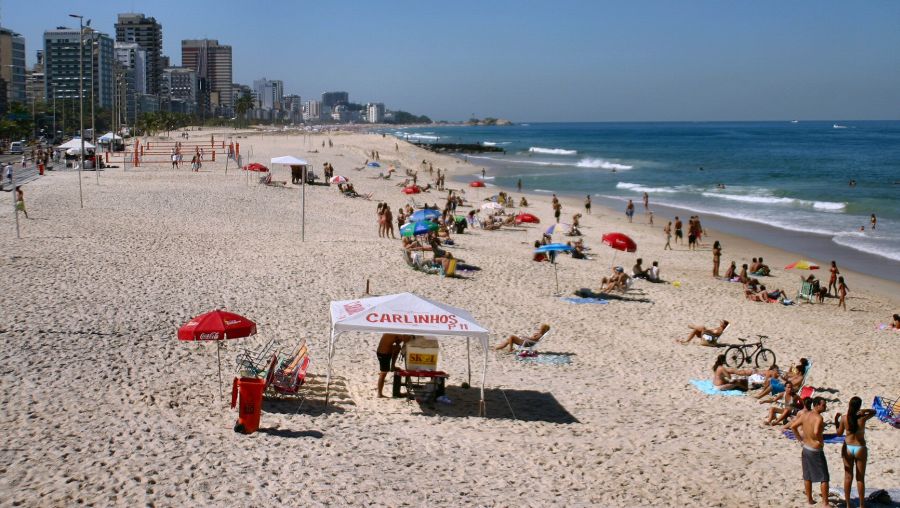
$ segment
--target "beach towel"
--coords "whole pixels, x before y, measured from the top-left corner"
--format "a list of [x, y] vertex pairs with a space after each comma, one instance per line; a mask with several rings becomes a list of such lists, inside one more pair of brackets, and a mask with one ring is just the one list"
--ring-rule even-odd
[[602, 298], [584, 297], [565, 297], [561, 300], [574, 304], [609, 304], [608, 300], [600, 299]]
[[[823, 433], [824, 443], [829, 444], [843, 444], [845, 439], [843, 435], [837, 435], [833, 433]], [[786, 437], [791, 440], [797, 440], [797, 439], [793, 432], [789, 430], [785, 430], [781, 433]]]
[[[865, 488], [865, 493], [867, 506], [882, 506], [893, 507], [900, 506], [900, 488], [890, 489]], [[843, 487], [831, 487], [829, 490], [829, 497], [833, 497], [843, 501], [844, 495]], [[855, 500], [858, 506], [858, 495], [855, 484], [851, 492], [851, 503]]]
[[520, 361], [527, 364], [552, 365], [567, 365], [571, 363], [570, 356], [565, 354], [543, 353], [538, 352], [536, 355], [515, 355], [516, 360]]
[[745, 392], [738, 390], [719, 390], [715, 388], [711, 380], [707, 379], [702, 380], [689, 380], [700, 391], [708, 395], [737, 396], [744, 396]]
[[898, 403], [894, 401], [889, 401], [882, 397], [876, 396], [873, 401], [873, 408], [876, 413], [876, 417], [880, 420], [896, 428], [900, 428], [900, 415], [893, 413], [893, 407]]

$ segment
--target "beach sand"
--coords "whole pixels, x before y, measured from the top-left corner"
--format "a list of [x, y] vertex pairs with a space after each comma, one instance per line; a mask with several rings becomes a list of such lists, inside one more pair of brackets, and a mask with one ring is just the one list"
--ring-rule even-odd
[[[4, 427], [0, 506], [102, 505], [219, 506], [299, 505], [434, 506], [740, 506], [803, 505], [799, 444], [760, 424], [766, 409], [750, 397], [711, 397], [698, 392], [688, 380], [709, 378], [717, 348], [675, 344], [693, 325], [732, 321], [724, 343], [763, 334], [785, 368], [803, 355], [814, 360], [809, 382], [830, 400], [827, 422], [857, 394], [867, 407], [875, 395], [900, 396], [900, 334], [875, 329], [899, 309], [898, 285], [844, 273], [851, 290], [845, 313], [830, 298], [825, 305], [786, 306], [745, 301], [740, 285], [712, 279], [709, 243], [724, 241], [723, 267], [762, 254], [775, 273], [764, 283], [796, 294], [799, 274], [780, 269], [798, 256], [714, 232], [699, 252], [663, 251], [662, 217], [647, 227], [640, 205], [633, 225], [619, 212], [599, 208], [581, 221], [594, 260], [559, 259], [559, 286], [566, 296], [582, 286], [597, 289], [615, 254], [598, 241], [604, 232], [621, 231], [637, 240], [638, 253], [615, 255], [616, 263], [630, 268], [637, 256], [660, 263], [663, 278], [680, 285], [637, 282], [630, 301], [575, 306], [555, 297], [552, 267], [531, 261], [531, 245], [552, 219], [548, 196], [531, 196], [529, 211], [542, 218], [542, 225], [457, 235], [453, 254], [482, 269], [461, 280], [414, 272], [402, 262], [399, 241], [377, 238], [375, 205], [384, 200], [395, 210], [408, 201], [392, 180], [370, 179], [390, 163], [418, 170], [423, 159], [453, 174], [474, 175], [480, 168], [382, 136], [341, 133], [307, 136], [269, 133], [240, 137], [241, 151], [257, 162], [288, 154], [308, 159], [319, 176], [326, 160], [373, 200], [343, 198], [334, 187], [307, 187], [305, 242], [300, 241], [300, 191], [257, 185], [254, 176], [210, 163], [199, 174], [160, 165], [103, 171], [98, 187], [93, 172], [83, 172], [85, 208], [78, 208], [78, 173], [56, 171], [25, 187], [30, 219], [23, 221], [23, 240], [14, 239], [10, 206], [0, 209], [0, 223], [10, 229], [0, 239], [0, 359], [0, 423]], [[448, 372], [450, 405], [424, 406], [414, 401], [375, 398], [376, 336], [351, 333], [337, 341], [332, 405], [323, 409], [330, 300], [362, 297], [368, 280], [375, 295], [408, 291], [468, 310], [490, 331], [494, 345], [510, 333], [530, 334], [544, 321], [554, 328], [543, 350], [569, 356], [569, 365], [533, 365], [492, 350], [487, 364], [487, 418], [477, 417], [478, 390], [459, 387], [468, 378], [465, 340], [442, 341], [439, 368]], [[258, 322], [258, 336], [226, 342], [222, 360], [227, 392], [238, 348], [276, 340], [287, 350], [306, 337], [313, 361], [303, 401], [266, 401], [259, 432], [248, 437], [232, 431], [237, 412], [227, 407], [228, 392], [218, 400], [215, 345], [178, 342], [175, 331], [191, 317], [220, 306]], [[866, 487], [900, 487], [900, 431], [873, 419], [866, 432], [870, 448]], [[843, 482], [839, 445], [826, 445], [833, 487]], [[358, 171], [372, 149], [380, 151], [383, 168]], [[443, 204], [444, 193], [417, 194], [416, 201]], [[474, 204], [497, 189], [465, 189]], [[473, 386], [480, 376], [480, 350], [473, 344]], [[583, 210], [580, 202], [563, 201], [563, 218]], [[287, 168], [275, 168], [274, 179], [291, 181]]]

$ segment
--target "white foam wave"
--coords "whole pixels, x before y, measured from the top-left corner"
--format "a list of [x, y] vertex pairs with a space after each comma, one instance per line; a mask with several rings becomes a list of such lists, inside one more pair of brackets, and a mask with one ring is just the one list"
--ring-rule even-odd
[[405, 137], [415, 139], [419, 139], [438, 140], [439, 136], [420, 134], [415, 133], [411, 134], [406, 134]]
[[650, 193], [673, 193], [678, 192], [678, 189], [665, 187], [645, 187], [643, 185], [625, 182], [617, 182], [616, 188], [624, 189], [641, 193], [645, 192]]
[[534, 192], [543, 193], [553, 193], [554, 191], [542, 189], [534, 189]]
[[595, 168], [615, 170], [629, 170], [634, 167], [630, 165], [620, 164], [607, 161], [602, 159], [590, 158], [582, 158], [576, 165], [577, 167], [588, 168]]
[[837, 244], [855, 250], [876, 255], [890, 259], [900, 261], [900, 247], [897, 241], [887, 245], [872, 241], [866, 241], [851, 233], [843, 233], [833, 236], [832, 241]]
[[496, 146], [497, 144], [497, 142], [483, 141], [482, 144], [484, 146]]
[[833, 128], [836, 129], [846, 129], [847, 127], [848, 126], [836, 124], [833, 124]]
[[534, 153], [556, 155], [576, 155], [578, 150], [572, 150], [557, 148], [530, 147], [528, 151]]
[[847, 203], [819, 201], [811, 201], [792, 198], [771, 196], [772, 195], [747, 195], [733, 194], [714, 192], [701, 192], [703, 196], [748, 203], [761, 204], [792, 205], [811, 207], [818, 210], [836, 212], [844, 210]]

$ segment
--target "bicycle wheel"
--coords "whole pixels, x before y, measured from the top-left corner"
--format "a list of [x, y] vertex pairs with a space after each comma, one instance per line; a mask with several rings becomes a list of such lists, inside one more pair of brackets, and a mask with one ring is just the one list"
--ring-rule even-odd
[[776, 364], [776, 358], [775, 354], [772, 350], [765, 348], [761, 348], [758, 352], [755, 357], [755, 363], [756, 367], [761, 368], [769, 369]]
[[743, 365], [745, 361], [745, 357], [743, 349], [739, 346], [731, 346], [726, 350], [725, 355], [725, 365], [732, 368], [737, 368]]

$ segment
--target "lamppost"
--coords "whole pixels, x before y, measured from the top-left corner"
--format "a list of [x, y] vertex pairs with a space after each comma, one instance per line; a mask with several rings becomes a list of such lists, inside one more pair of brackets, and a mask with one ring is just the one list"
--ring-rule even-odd
[[[79, 195], [81, 208], [83, 208], [82, 177], [81, 173], [84, 163], [84, 122], [83, 87], [83, 55], [84, 43], [83, 39], [84, 31], [83, 15], [69, 14], [70, 17], [79, 19], [80, 26], [79, 37], [79, 85], [80, 119], [80, 141], [81, 147], [79, 157], [78, 179], [79, 183]], [[89, 27], [90, 20], [87, 22]]]
[[[94, 168], [97, 185], [99, 185], [99, 164], [97, 158], [96, 127], [95, 122], [95, 76], [100, 73], [98, 68], [95, 73], [94, 64], [95, 60], [94, 55], [95, 47], [97, 40], [92, 29], [90, 34], [91, 40], [91, 96], [91, 119], [92, 143], [95, 147], [94, 156]], [[87, 24], [90, 25], [90, 19]]]

